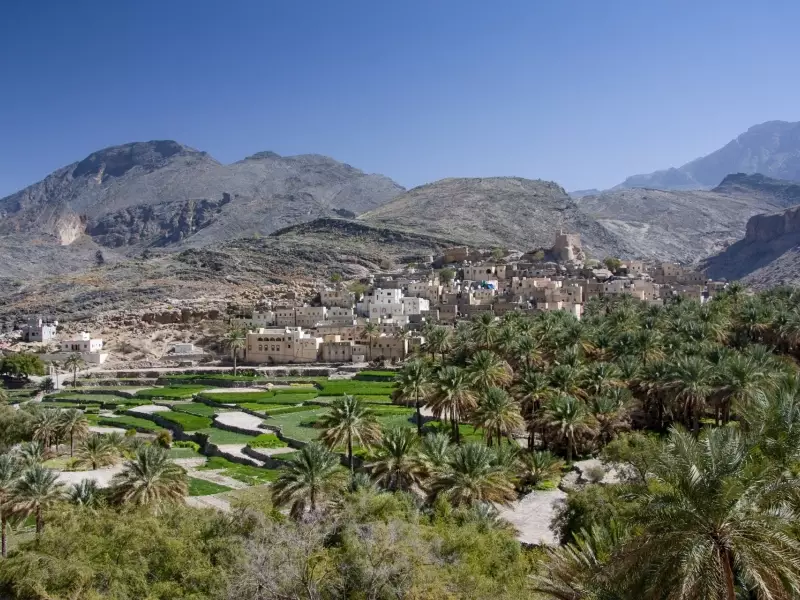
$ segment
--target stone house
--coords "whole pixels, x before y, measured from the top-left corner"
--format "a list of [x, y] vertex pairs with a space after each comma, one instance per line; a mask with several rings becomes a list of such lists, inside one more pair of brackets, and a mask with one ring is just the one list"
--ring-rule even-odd
[[231, 318], [231, 326], [248, 329], [256, 329], [276, 325], [276, 314], [272, 311], [262, 311], [258, 312], [253, 312], [251, 317], [247, 317]]
[[342, 288], [322, 288], [319, 293], [320, 295], [320, 302], [322, 306], [331, 307], [352, 308], [356, 301], [355, 294]]
[[303, 331], [301, 327], [284, 327], [278, 328], [261, 329], [247, 333], [246, 346], [243, 352], [242, 361], [254, 364], [283, 364], [316, 362], [319, 358], [319, 348], [322, 342], [321, 338]]
[[58, 321], [48, 322], [39, 317], [34, 317], [29, 319], [22, 327], [22, 337], [25, 342], [48, 342], [55, 338], [57, 329]]

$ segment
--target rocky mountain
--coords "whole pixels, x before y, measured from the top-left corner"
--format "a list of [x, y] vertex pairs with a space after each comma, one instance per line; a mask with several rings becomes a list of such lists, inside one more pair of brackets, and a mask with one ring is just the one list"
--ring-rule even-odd
[[625, 240], [635, 256], [667, 259], [691, 263], [717, 253], [743, 236], [749, 218], [761, 213], [778, 211], [800, 202], [800, 186], [793, 183], [757, 175], [734, 174], [724, 178], [712, 191], [690, 190], [617, 189], [577, 199], [578, 206], [610, 232]]
[[715, 152], [687, 163], [682, 166], [630, 177], [615, 188], [649, 188], [665, 190], [709, 189], [715, 186], [729, 173], [759, 173], [773, 178], [798, 181], [800, 177], [800, 122], [770, 121], [752, 127]]
[[800, 204], [784, 211], [754, 216], [748, 221], [744, 238], [717, 255], [710, 258], [703, 264], [709, 276], [714, 278], [741, 279], [757, 287], [764, 287], [781, 284], [800, 285]]
[[281, 156], [272, 152], [263, 152], [229, 165], [221, 164], [208, 154], [171, 141], [149, 141], [106, 148], [51, 174], [42, 181], [0, 200], [0, 234], [48, 234], [57, 238], [62, 245], [70, 245], [85, 233], [101, 245], [124, 250], [131, 245], [137, 251], [144, 247], [162, 247], [183, 243], [202, 233], [200, 244], [224, 241], [236, 237], [258, 234], [265, 235], [286, 226], [324, 216], [354, 215], [376, 207], [405, 190], [385, 176], [367, 174], [346, 164], [319, 155]]
[[523, 250], [552, 246], [555, 234], [560, 229], [580, 233], [585, 246], [592, 256], [626, 255], [631, 252], [625, 241], [580, 210], [573, 199], [558, 185], [552, 182], [509, 177], [489, 178], [458, 178], [446, 179], [412, 189], [378, 208], [361, 215], [358, 219], [366, 223], [455, 240], [468, 244], [486, 247], [507, 247]]

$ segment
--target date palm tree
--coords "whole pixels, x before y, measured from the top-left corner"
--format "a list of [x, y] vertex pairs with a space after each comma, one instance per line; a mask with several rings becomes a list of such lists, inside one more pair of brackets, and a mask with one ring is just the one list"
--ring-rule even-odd
[[431, 372], [424, 360], [416, 359], [407, 363], [397, 376], [399, 400], [407, 404], [413, 403], [416, 410], [416, 422], [418, 435], [422, 436], [422, 419], [421, 408], [431, 391]]
[[477, 318], [473, 319], [470, 324], [470, 332], [472, 338], [479, 348], [486, 349], [490, 348], [496, 343], [498, 332], [498, 323], [493, 312], [485, 312], [480, 314]]
[[721, 401], [719, 420], [723, 423], [730, 421], [730, 413], [732, 408], [741, 413], [746, 411], [749, 404], [762, 400], [770, 387], [772, 374], [767, 371], [764, 367], [751, 357], [736, 352], [723, 360], [719, 377]]
[[272, 497], [274, 504], [278, 507], [290, 505], [290, 513], [293, 518], [300, 519], [308, 510], [313, 514], [329, 503], [337, 493], [344, 488], [344, 471], [339, 467], [339, 458], [317, 442], [311, 442], [302, 448], [297, 456], [288, 462], [272, 486]]
[[431, 409], [435, 417], [451, 423], [453, 436], [456, 443], [460, 441], [459, 423], [467, 419], [477, 404], [475, 394], [472, 389], [468, 375], [462, 368], [455, 366], [444, 366], [437, 372], [432, 385], [433, 390], [427, 402], [427, 406]]
[[630, 392], [624, 388], [615, 388], [604, 395], [595, 397], [591, 401], [590, 406], [591, 413], [597, 422], [601, 446], [605, 445], [614, 439], [620, 432], [630, 428], [628, 409], [630, 401]]
[[477, 503], [486, 502], [505, 504], [514, 500], [516, 496], [513, 485], [506, 470], [495, 463], [494, 454], [490, 448], [480, 443], [470, 442], [456, 448], [445, 470], [435, 475], [430, 485], [433, 496], [443, 496], [455, 506], [471, 506]]
[[512, 435], [522, 430], [525, 424], [520, 412], [518, 403], [502, 388], [494, 387], [489, 387], [480, 397], [477, 407], [473, 412], [472, 421], [474, 426], [484, 430], [487, 442], [491, 446], [494, 439], [500, 447], [503, 436], [511, 440]]
[[431, 357], [434, 358], [439, 355], [443, 361], [445, 354], [450, 350], [452, 343], [452, 328], [441, 326], [433, 326], [426, 334], [424, 348], [426, 351], [431, 353]]
[[72, 408], [62, 411], [60, 418], [60, 428], [64, 435], [69, 437], [70, 445], [70, 456], [72, 457], [74, 453], [74, 444], [76, 440], [80, 441], [86, 438], [89, 433], [89, 423], [83, 411], [76, 408]]
[[34, 418], [33, 429], [33, 440], [41, 442], [46, 450], [49, 450], [58, 437], [59, 431], [61, 428], [61, 421], [59, 411], [52, 409], [45, 409], [37, 413]]
[[[739, 597], [772, 598], [794, 598], [800, 589], [800, 541], [789, 533], [798, 516], [794, 509], [798, 485], [795, 479], [784, 479], [768, 465], [759, 465], [750, 453], [740, 434], [729, 427], [704, 431], [698, 438], [682, 430], [673, 430], [660, 458], [651, 467], [651, 486], [632, 489], [632, 500], [642, 503], [634, 522], [641, 534], [631, 537], [612, 562], [614, 573], [620, 578], [634, 572], [648, 575], [638, 597], [702, 598], [710, 600], [735, 600]], [[741, 595], [737, 594], [737, 583], [742, 585]]]
[[473, 386], [479, 391], [484, 390], [490, 387], [507, 385], [511, 382], [513, 374], [512, 370], [509, 364], [494, 352], [490, 350], [478, 350], [468, 362], [468, 371], [470, 375]]
[[554, 394], [554, 390], [549, 385], [549, 379], [544, 373], [531, 369], [524, 369], [513, 389], [514, 394], [520, 402], [522, 415], [524, 419], [529, 433], [528, 449], [534, 448], [538, 422], [537, 418], [545, 401]]
[[521, 479], [523, 484], [534, 487], [540, 483], [555, 476], [560, 472], [563, 462], [549, 451], [534, 451], [522, 453], [520, 457], [521, 471]]
[[364, 326], [359, 335], [360, 339], [367, 340], [369, 349], [369, 361], [373, 360], [373, 348], [375, 340], [380, 337], [380, 327], [375, 323], [369, 320]]
[[324, 430], [321, 436], [321, 440], [328, 448], [332, 449], [343, 445], [346, 447], [349, 469], [352, 477], [354, 473], [353, 446], [355, 441], [359, 446], [367, 448], [380, 437], [380, 428], [371, 409], [361, 400], [351, 395], [346, 395], [331, 402], [331, 412], [323, 416], [319, 422], [319, 426]]
[[64, 363], [64, 368], [69, 371], [72, 371], [73, 377], [73, 388], [77, 386], [77, 374], [78, 370], [84, 367], [85, 363], [83, 359], [79, 353], [71, 353], [67, 358]]
[[671, 365], [669, 378], [668, 389], [672, 391], [675, 401], [683, 411], [687, 424], [691, 423], [692, 430], [696, 435], [699, 431], [699, 419], [704, 414], [708, 400], [715, 391], [714, 380], [714, 371], [710, 363], [704, 358], [700, 356], [681, 356]]
[[37, 441], [21, 443], [16, 450], [20, 463], [25, 467], [29, 467], [35, 465], [40, 464], [46, 460], [48, 454], [47, 451], [42, 443]]
[[409, 427], [397, 427], [386, 430], [375, 449], [374, 458], [367, 466], [376, 482], [383, 487], [391, 491], [406, 491], [420, 488], [424, 475], [424, 469], [418, 457], [419, 437]]
[[233, 364], [233, 371], [234, 377], [237, 373], [237, 361], [239, 352], [246, 347], [246, 330], [236, 327], [232, 327], [226, 334], [224, 341], [224, 345], [231, 353]]
[[15, 456], [8, 454], [2, 454], [0, 457], [0, 552], [4, 558], [7, 553], [7, 523], [9, 514], [8, 505], [21, 470], [21, 465]]
[[27, 516], [33, 515], [35, 519], [36, 535], [40, 535], [45, 525], [44, 518], [44, 513], [64, 498], [64, 485], [58, 482], [57, 473], [38, 464], [23, 470], [13, 487], [10, 494], [10, 503], [15, 513]]
[[124, 463], [123, 470], [111, 479], [110, 499], [116, 504], [152, 507], [157, 513], [166, 504], [181, 503], [188, 492], [188, 480], [185, 470], [170, 459], [166, 450], [154, 445], [147, 445], [138, 449], [135, 458]]
[[113, 465], [117, 463], [119, 459], [118, 451], [111, 445], [106, 437], [101, 434], [95, 433], [85, 439], [78, 449], [77, 456], [77, 464], [95, 470], [99, 468]]
[[97, 482], [93, 479], [83, 479], [78, 483], [71, 486], [67, 492], [67, 499], [73, 504], [90, 508], [94, 508], [100, 505], [101, 499], [101, 492]]
[[441, 472], [447, 467], [452, 456], [454, 449], [449, 435], [442, 433], [432, 433], [423, 437], [419, 454], [419, 461], [424, 470], [425, 474], [428, 476]]
[[567, 463], [571, 463], [576, 446], [576, 440], [580, 434], [593, 431], [596, 423], [582, 401], [571, 395], [561, 393], [548, 402], [545, 408], [543, 418], [547, 428], [555, 432], [557, 436], [565, 441]]
[[602, 396], [612, 388], [617, 388], [623, 385], [621, 373], [619, 369], [614, 363], [604, 362], [596, 362], [588, 366], [583, 372], [583, 383], [581, 387], [586, 390], [588, 396]]

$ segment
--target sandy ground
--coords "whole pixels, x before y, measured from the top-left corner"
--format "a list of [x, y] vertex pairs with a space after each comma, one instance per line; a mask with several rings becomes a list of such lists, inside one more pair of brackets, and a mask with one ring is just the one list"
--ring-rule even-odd
[[294, 452], [296, 451], [296, 449], [288, 446], [287, 447], [275, 448], [256, 448], [251, 450], [256, 453], [266, 457]]
[[252, 432], [256, 434], [264, 433], [265, 429], [260, 428], [262, 419], [240, 411], [230, 411], [216, 415], [215, 421], [224, 425], [228, 425]]
[[108, 487], [113, 476], [121, 471], [123, 467], [121, 464], [116, 466], [96, 470], [61, 472], [58, 473], [58, 481], [67, 485], [76, 484], [85, 479], [92, 479], [96, 481], [100, 487]]
[[145, 405], [133, 407], [127, 409], [131, 412], [146, 414], [152, 414], [160, 412], [166, 412], [171, 410], [169, 406], [156, 405], [155, 404], [151, 405]]
[[118, 433], [124, 435], [127, 430], [123, 428], [112, 427], [100, 426], [90, 426], [89, 429], [90, 432], [103, 434]]
[[500, 516], [511, 523], [518, 531], [518, 539], [525, 544], [557, 546], [559, 542], [549, 527], [558, 503], [566, 497], [566, 493], [560, 490], [551, 491], [535, 491], [515, 502], [509, 507], [499, 507]]
[[226, 476], [222, 475], [220, 470], [201, 470], [192, 468], [188, 468], [187, 471], [188, 476], [193, 478], [200, 479], [226, 486], [233, 489], [243, 489], [249, 487], [246, 483], [237, 480]]

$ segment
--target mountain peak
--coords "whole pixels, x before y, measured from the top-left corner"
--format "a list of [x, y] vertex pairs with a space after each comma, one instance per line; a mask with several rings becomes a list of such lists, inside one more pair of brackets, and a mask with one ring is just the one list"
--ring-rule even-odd
[[138, 166], [149, 170], [153, 170], [163, 165], [176, 155], [204, 155], [204, 153], [171, 140], [153, 140], [145, 142], [134, 142], [121, 145], [108, 147], [93, 153], [78, 163], [72, 173], [73, 178], [78, 178], [84, 176], [99, 176], [105, 179], [109, 177], [120, 177], [133, 168]]
[[273, 151], [261, 151], [246, 157], [244, 160], [253, 160], [274, 159], [278, 159], [283, 158], [279, 154]]
[[754, 125], [718, 150], [681, 166], [627, 178], [618, 188], [646, 188], [668, 190], [691, 189], [710, 189], [716, 186], [730, 173], [740, 173], [747, 174], [760, 173], [772, 178], [800, 181], [800, 123], [774, 120]]

